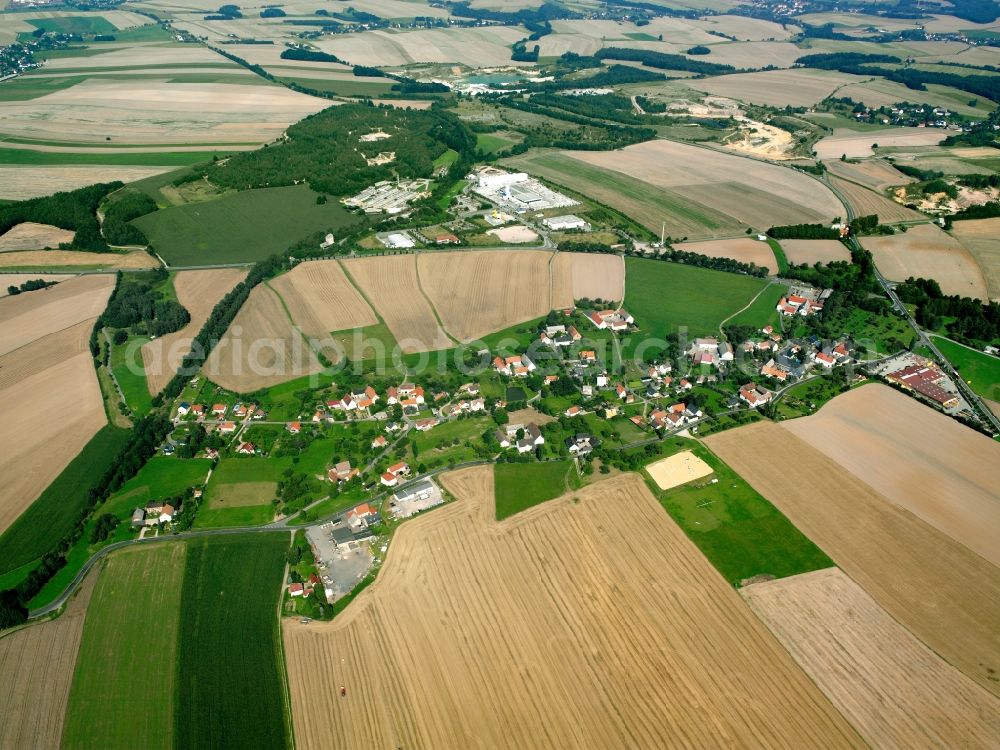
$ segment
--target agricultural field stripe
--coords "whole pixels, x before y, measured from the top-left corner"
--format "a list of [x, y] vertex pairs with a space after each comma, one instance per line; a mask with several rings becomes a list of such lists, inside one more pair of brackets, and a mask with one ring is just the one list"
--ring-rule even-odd
[[136, 152], [116, 152], [109, 149], [98, 153], [82, 151], [41, 151], [22, 148], [12, 148], [0, 147], [0, 164], [9, 165], [38, 166], [61, 166], [122, 165], [164, 167], [177, 167], [209, 162], [215, 157], [222, 158], [229, 155], [230, 151], [223, 149], [216, 151], [184, 151], [170, 152], [158, 151]]
[[418, 289], [421, 294], [429, 306], [434, 316], [437, 323], [453, 343], [457, 345], [461, 343], [445, 326], [441, 316], [428, 295], [423, 286], [420, 279], [419, 262], [415, 263], [415, 275]]

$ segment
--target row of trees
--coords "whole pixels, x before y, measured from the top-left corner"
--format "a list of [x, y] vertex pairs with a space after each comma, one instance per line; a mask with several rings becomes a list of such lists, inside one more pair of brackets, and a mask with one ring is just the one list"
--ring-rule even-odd
[[76, 232], [68, 248], [95, 251], [107, 251], [107, 245], [102, 236], [96, 210], [107, 195], [123, 186], [122, 182], [111, 182], [92, 185], [71, 191], [58, 192], [53, 195], [16, 202], [0, 207], [0, 235], [22, 222], [33, 222], [51, 225]]
[[992, 301], [986, 304], [977, 299], [955, 295], [944, 295], [938, 283], [932, 279], [910, 277], [896, 288], [896, 293], [902, 301], [916, 305], [916, 319], [919, 324], [931, 330], [939, 329], [944, 321], [944, 328], [956, 340], [974, 345], [991, 342], [1000, 337], [1000, 304]]

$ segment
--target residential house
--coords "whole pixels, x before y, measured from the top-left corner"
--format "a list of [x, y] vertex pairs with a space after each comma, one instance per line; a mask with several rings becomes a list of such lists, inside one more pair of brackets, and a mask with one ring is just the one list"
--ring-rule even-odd
[[782, 382], [786, 381], [790, 374], [788, 370], [777, 365], [775, 360], [773, 357], [761, 367], [760, 374], [763, 376], [772, 377]]
[[477, 396], [480, 392], [480, 387], [478, 383], [471, 382], [462, 385], [459, 390], [463, 393], [467, 394], [471, 396]]
[[158, 517], [158, 522], [162, 524], [172, 522], [176, 514], [175, 508], [170, 503], [164, 503]]
[[683, 378], [679, 382], [677, 388], [678, 391], [689, 391], [693, 389], [693, 385], [687, 379]]
[[826, 369], [830, 369], [835, 365], [837, 360], [833, 355], [819, 351], [813, 353], [812, 357], [814, 361], [821, 365]]
[[189, 413], [190, 409], [190, 404], [187, 402], [181, 402], [178, 406], [177, 412], [178, 416], [185, 416]]
[[772, 392], [751, 382], [745, 385], [740, 389], [739, 398], [746, 403], [753, 409], [769, 402], [773, 396]]
[[224, 416], [227, 410], [227, 405], [221, 403], [213, 405], [212, 410], [212, 414], [216, 416]]
[[565, 444], [569, 452], [573, 456], [582, 456], [590, 454], [597, 445], [597, 441], [589, 433], [578, 433], [565, 439]]
[[231, 422], [224, 422], [218, 428], [220, 433], [225, 434], [230, 434], [236, 431], [237, 428], [235, 423]]
[[536, 369], [535, 364], [525, 355], [517, 355], [504, 358], [496, 357], [493, 361], [494, 367], [499, 374], [510, 377], [527, 377], [530, 373]]
[[301, 423], [297, 421], [293, 422], [289, 422], [286, 426], [287, 431], [291, 434], [299, 434], [301, 431]]
[[596, 356], [596, 352], [592, 350], [584, 350], [579, 353], [579, 359], [585, 363], [589, 363], [596, 362], [597, 358]]
[[380, 519], [376, 507], [368, 503], [363, 503], [348, 511], [345, 515], [345, 520], [347, 524], [353, 531], [362, 528], [366, 528], [372, 524], [377, 523]]
[[579, 405], [573, 405], [568, 408], [564, 411], [565, 416], [570, 417], [574, 417], [582, 415], [583, 411]]
[[303, 596], [304, 591], [304, 587], [302, 583], [296, 582], [292, 583], [288, 586], [288, 590], [291, 597], [299, 597]]
[[587, 314], [587, 318], [599, 329], [607, 329], [618, 332], [625, 331], [629, 324], [634, 323], [634, 318], [624, 310], [606, 310], [597, 312], [591, 312]]
[[417, 420], [414, 426], [417, 431], [423, 432], [428, 431], [439, 424], [438, 418], [433, 417]]
[[200, 417], [204, 416], [205, 407], [200, 404], [193, 404], [190, 408], [190, 412], [193, 416]]
[[380, 435], [372, 441], [371, 446], [374, 449], [379, 449], [384, 448], [387, 444], [387, 440], [384, 436]]
[[332, 482], [345, 482], [350, 480], [359, 475], [359, 470], [352, 467], [349, 460], [345, 460], [338, 463], [328, 471], [328, 479]]
[[237, 449], [237, 453], [244, 455], [255, 455], [256, 451], [256, 446], [251, 442], [242, 442]]
[[206, 458], [211, 460], [215, 460], [219, 458], [219, 452], [216, 448], [209, 447], [205, 449]]

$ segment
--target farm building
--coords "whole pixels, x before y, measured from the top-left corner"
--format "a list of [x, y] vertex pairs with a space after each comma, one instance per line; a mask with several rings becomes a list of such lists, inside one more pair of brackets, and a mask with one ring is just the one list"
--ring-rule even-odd
[[547, 218], [542, 220], [542, 224], [549, 229], [556, 231], [589, 230], [590, 226], [585, 220], [577, 216], [570, 214]]

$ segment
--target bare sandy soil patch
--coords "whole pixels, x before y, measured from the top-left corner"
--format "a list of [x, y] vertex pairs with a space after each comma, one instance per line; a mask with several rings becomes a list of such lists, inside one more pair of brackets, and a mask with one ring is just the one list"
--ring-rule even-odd
[[60, 746], [68, 698], [74, 673], [88, 605], [98, 574], [92, 571], [85, 579], [61, 616], [54, 620], [31, 626], [0, 638], [0, 715], [5, 719], [0, 724], [0, 747], [22, 750], [49, 750]]
[[900, 128], [860, 132], [847, 129], [836, 128], [832, 134], [818, 141], [814, 147], [817, 157], [822, 160], [840, 159], [842, 155], [852, 158], [861, 158], [873, 156], [872, 144], [877, 144], [879, 148], [890, 147], [906, 147], [935, 145], [941, 142], [948, 134], [945, 130], [930, 128]]
[[[574, 253], [560, 252], [556, 254], [553, 269], [553, 308], [571, 307], [573, 300], [585, 298], [621, 302], [624, 297], [625, 271], [624, 258], [614, 255], [590, 253]], [[568, 289], [570, 298], [568, 302], [564, 299], [565, 291], [555, 291]]]
[[673, 246], [677, 249], [716, 258], [726, 258], [767, 268], [770, 274], [776, 274], [778, 270], [777, 263], [773, 252], [767, 242], [749, 238], [739, 238], [735, 239], [680, 243]]
[[74, 277], [72, 275], [62, 274], [26, 273], [5, 273], [0, 275], [0, 297], [8, 296], [8, 288], [11, 286], [19, 286], [26, 282], [40, 279], [44, 281], [53, 281], [58, 282], [67, 280]]
[[74, 325], [83, 320], [95, 318], [102, 313], [114, 286], [114, 276], [106, 274], [77, 277], [52, 287], [0, 300], [0, 355], [5, 354], [44, 336]]
[[646, 470], [660, 489], [669, 489], [711, 475], [714, 470], [703, 460], [690, 451], [683, 451], [655, 462], [647, 466]]
[[278, 295], [266, 285], [258, 285], [253, 290], [222, 338], [206, 360], [203, 371], [209, 379], [225, 388], [238, 392], [250, 392], [320, 371], [323, 368], [302, 336], [292, 325]]
[[1000, 464], [1000, 444], [886, 385], [868, 385], [838, 396], [813, 415], [785, 423], [786, 429], [825, 454], [894, 503], [912, 513], [1000, 567], [1000, 491], [995, 470]]
[[878, 159], [869, 159], [859, 162], [842, 161], [838, 158], [825, 162], [825, 166], [831, 174], [862, 185], [866, 187], [879, 192], [891, 186], [903, 185], [913, 183], [915, 179], [904, 174], [896, 169], [889, 163]]
[[61, 243], [67, 243], [73, 240], [74, 232], [49, 225], [30, 222], [22, 222], [0, 236], [0, 252], [34, 250], [50, 248], [58, 248]]
[[398, 66], [421, 62], [462, 64], [474, 67], [525, 65], [510, 60], [510, 45], [526, 36], [527, 32], [517, 27], [490, 26], [473, 28], [431, 29], [412, 31], [375, 30], [357, 34], [340, 34], [317, 41], [317, 46], [354, 65], [385, 66]]
[[[780, 510], [895, 619], [946, 660], [995, 695], [1000, 695], [1000, 631], [995, 627], [1000, 618], [1000, 569], [875, 491], [871, 487], [782, 426], [771, 422], [761, 422], [707, 437], [706, 444]], [[779, 463], [765, 458], [776, 455], [783, 457]], [[915, 473], [921, 469], [915, 462], [911, 469]]]
[[519, 225], [507, 227], [501, 227], [489, 230], [486, 233], [496, 237], [502, 242], [509, 244], [517, 244], [536, 243], [539, 239], [539, 235], [527, 227]]
[[149, 342], [142, 346], [141, 354], [148, 387], [151, 394], [156, 395], [166, 385], [180, 366], [183, 359], [191, 350], [192, 341], [204, 325], [215, 306], [235, 285], [245, 278], [247, 272], [243, 269], [232, 268], [186, 271], [177, 272], [173, 281], [178, 300], [189, 312], [191, 319], [184, 328]]
[[[103, 165], [99, 166], [0, 166], [0, 199], [13, 200], [23, 200], [52, 194], [56, 192], [71, 190], [97, 183], [114, 181], [131, 182], [175, 169], [175, 167], [148, 167]], [[0, 122], [4, 116], [0, 110]], [[64, 136], [72, 137], [68, 131]]]
[[288, 273], [268, 283], [282, 298], [296, 324], [300, 326], [307, 335], [321, 338], [332, 332], [373, 325], [378, 322], [377, 316], [346, 275], [341, 265], [336, 260], [321, 260], [301, 263]]
[[852, 182], [831, 175], [830, 184], [842, 194], [857, 216], [877, 214], [881, 223], [926, 220], [925, 215], [904, 206], [872, 190]]
[[[664, 748], [683, 740], [687, 745], [860, 746], [859, 738], [656, 502], [637, 475], [621, 475], [528, 510], [499, 525], [494, 519], [492, 467], [476, 467], [445, 475], [442, 483], [459, 501], [404, 525], [398, 532], [379, 577], [333, 623], [283, 621], [296, 741], [303, 748], [413, 747], [568, 748]], [[628, 533], [608, 523], [608, 513], [623, 514], [631, 520]]]
[[553, 255], [549, 252], [501, 250], [497, 251], [468, 251], [453, 253], [425, 253], [418, 256], [417, 265], [421, 287], [437, 311], [446, 330], [459, 341], [470, 341], [488, 334], [546, 314], [551, 309], [549, 263]]
[[873, 748], [938, 747], [991, 748], [1000, 734], [1000, 701], [939, 657], [884, 611], [866, 592], [836, 567], [745, 587], [739, 592], [804, 670]]
[[824, 263], [835, 261], [843, 261], [850, 262], [851, 258], [849, 250], [839, 240], [781, 240], [780, 244], [789, 262], [795, 264], [804, 264], [812, 265], [817, 262]]
[[522, 409], [511, 412], [508, 415], [510, 424], [528, 424], [533, 423], [540, 426], [556, 421], [555, 417], [544, 414], [530, 407], [527, 407]]
[[343, 262], [343, 267], [381, 317], [404, 352], [432, 351], [450, 348], [453, 342], [438, 322], [434, 310], [421, 290], [417, 274], [416, 255], [409, 255], [351, 259]]
[[739, 130], [733, 135], [728, 137], [722, 145], [728, 150], [748, 155], [774, 160], [786, 160], [792, 157], [791, 152], [795, 146], [795, 140], [790, 132], [767, 124], [742, 118], [739, 122]]
[[724, 75], [689, 82], [691, 87], [707, 93], [728, 97], [750, 103], [777, 107], [792, 106], [811, 106], [830, 95], [841, 86], [865, 78], [836, 72], [807, 69], [795, 69]]
[[0, 253], [0, 268], [43, 268], [79, 267], [83, 269], [152, 268], [160, 265], [158, 261], [143, 250], [139, 250], [126, 253], [95, 253], [79, 251], [60, 250], [40, 251], [16, 251]]
[[1000, 218], [959, 221], [953, 223], [952, 233], [958, 240], [972, 255], [978, 264], [985, 278], [989, 297], [994, 300], [1000, 300]]
[[983, 274], [971, 253], [956, 240], [933, 224], [913, 226], [906, 232], [889, 236], [867, 237], [862, 239], [863, 246], [871, 252], [880, 271], [890, 280], [901, 281], [911, 276], [936, 279], [945, 294], [954, 294], [987, 300], [988, 296]]

